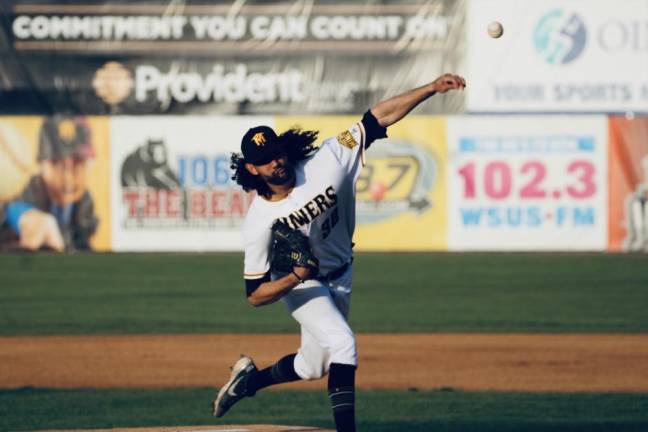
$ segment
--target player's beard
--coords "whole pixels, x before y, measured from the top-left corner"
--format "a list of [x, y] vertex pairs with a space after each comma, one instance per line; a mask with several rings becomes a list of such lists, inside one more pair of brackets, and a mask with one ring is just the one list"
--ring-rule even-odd
[[270, 184], [277, 186], [281, 186], [294, 181], [295, 175], [294, 169], [289, 165], [277, 167], [275, 171], [271, 176], [265, 177], [265, 181]]

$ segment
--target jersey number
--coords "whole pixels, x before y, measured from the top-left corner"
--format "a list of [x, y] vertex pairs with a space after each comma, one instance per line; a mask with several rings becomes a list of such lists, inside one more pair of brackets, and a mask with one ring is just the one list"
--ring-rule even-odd
[[326, 219], [322, 226], [323, 239], [326, 239], [330, 234], [332, 230], [337, 224], [339, 220], [338, 209], [337, 206], [333, 208], [330, 216]]

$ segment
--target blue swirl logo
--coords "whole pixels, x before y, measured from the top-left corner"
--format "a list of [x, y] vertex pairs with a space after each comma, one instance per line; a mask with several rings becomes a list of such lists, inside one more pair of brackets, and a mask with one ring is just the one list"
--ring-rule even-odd
[[534, 45], [537, 52], [550, 64], [567, 64], [577, 59], [582, 53], [585, 47], [587, 39], [587, 30], [583, 21], [576, 13], [567, 13], [560, 9], [556, 9], [549, 12], [541, 18], [535, 28], [533, 36]]

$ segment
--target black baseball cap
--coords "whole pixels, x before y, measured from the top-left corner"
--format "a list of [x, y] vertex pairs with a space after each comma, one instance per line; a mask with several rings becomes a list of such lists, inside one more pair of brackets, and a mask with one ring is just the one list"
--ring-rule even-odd
[[84, 119], [79, 117], [71, 117], [56, 115], [51, 117], [46, 118], [40, 130], [39, 143], [37, 158], [38, 161], [51, 160], [67, 156], [75, 156], [84, 159], [95, 156], [90, 129]]
[[244, 136], [241, 143], [241, 149], [245, 161], [254, 165], [263, 165], [268, 163], [280, 156], [283, 151], [283, 146], [274, 130], [268, 126], [258, 126], [248, 130]]

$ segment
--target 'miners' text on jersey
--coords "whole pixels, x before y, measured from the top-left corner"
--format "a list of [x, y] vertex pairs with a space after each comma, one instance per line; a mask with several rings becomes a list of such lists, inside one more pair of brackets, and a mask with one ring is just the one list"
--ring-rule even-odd
[[320, 274], [324, 275], [351, 261], [352, 255], [352, 239], [355, 226], [355, 184], [363, 165], [364, 151], [367, 145], [365, 127], [362, 121], [335, 137], [326, 139], [314, 154], [294, 165], [295, 175], [295, 186], [288, 196], [282, 200], [271, 202], [257, 195], [250, 207], [243, 226], [243, 232], [245, 248], [244, 275], [245, 280], [262, 279], [270, 269], [271, 226], [276, 219], [282, 220], [294, 229], [298, 229], [308, 236], [314, 253], [320, 263]]

